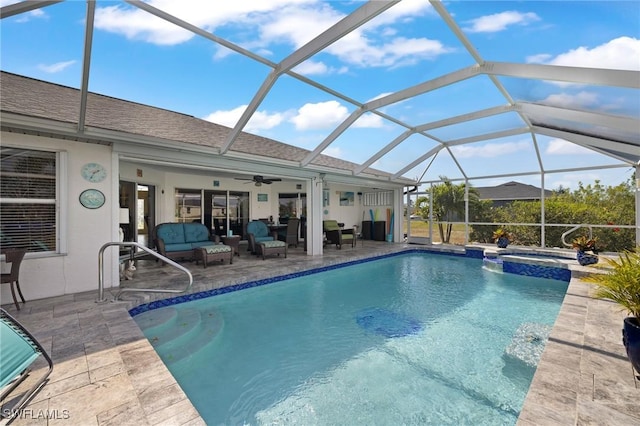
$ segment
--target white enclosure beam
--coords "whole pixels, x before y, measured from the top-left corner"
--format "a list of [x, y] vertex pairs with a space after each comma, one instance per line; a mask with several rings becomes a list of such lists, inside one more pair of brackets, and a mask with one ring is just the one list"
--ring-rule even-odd
[[533, 115], [549, 117], [552, 121], [557, 119], [587, 124], [597, 126], [602, 126], [621, 130], [632, 133], [637, 133], [640, 129], [640, 121], [636, 118], [584, 111], [559, 107], [527, 103], [519, 103], [515, 106], [527, 115]]
[[383, 97], [375, 99], [364, 104], [364, 110], [372, 110], [396, 103], [418, 95], [423, 94], [478, 75], [480, 70], [477, 66], [472, 66], [442, 76], [419, 84], [399, 91]]
[[252, 52], [232, 43], [198, 27], [167, 13], [150, 5], [150, 4], [140, 0], [125, 0], [126, 2], [151, 14], [200, 36], [215, 42], [231, 50], [241, 54], [273, 68], [275, 68], [276, 63], [268, 60]]
[[8, 18], [16, 15], [38, 9], [54, 4], [62, 2], [64, 0], [47, 1], [29, 0], [5, 6], [0, 8], [0, 19]]
[[328, 146], [364, 113], [364, 110], [360, 109], [357, 109], [344, 121], [322, 142], [309, 154], [302, 160], [301, 165], [303, 167], [307, 165], [317, 157]]
[[396, 4], [400, 0], [393, 0], [391, 1], [369, 1], [326, 30], [290, 55], [279, 63], [278, 70], [280, 74], [286, 72], [335, 42]]
[[416, 131], [420, 132], [433, 129], [461, 123], [474, 120], [488, 117], [508, 112], [514, 111], [515, 107], [511, 105], [503, 105], [473, 112], [452, 117], [445, 119], [423, 124], [416, 127]]
[[430, 157], [436, 154], [445, 147], [441, 145], [433, 148], [406, 166], [391, 177], [392, 180], [397, 178], [402, 177], [402, 175]]
[[79, 113], [78, 124], [78, 132], [83, 134], [85, 123], [88, 92], [91, 58], [92, 44], [95, 13], [95, 0], [88, 0], [85, 24], [85, 34], [83, 56], [83, 61], [80, 91]]
[[258, 90], [238, 121], [227, 137], [221, 148], [221, 154], [227, 153], [239, 134], [246, 125], [268, 93], [280, 75], [287, 72], [297, 65], [343, 37], [397, 3], [399, 0], [379, 2], [372, 1], [368, 2], [350, 14], [298, 49], [278, 64], [269, 75]]
[[356, 175], [360, 174], [364, 170], [372, 164], [390, 151], [407, 138], [415, 132], [412, 130], [407, 130], [397, 137], [390, 143], [371, 157], [361, 165], [355, 168], [354, 173]]
[[531, 130], [525, 127], [526, 128], [519, 128], [511, 129], [495, 132], [488, 133], [470, 137], [447, 141], [445, 145], [449, 147], [452, 146], [459, 145], [487, 140], [495, 139], [512, 136], [527, 133]]
[[[631, 165], [636, 165], [637, 161], [640, 156], [640, 146], [632, 143], [625, 143], [608, 141], [603, 139], [574, 133], [540, 126], [534, 126], [533, 130], [537, 133], [552, 137], [560, 138], [616, 159]], [[628, 154], [628, 156], [615, 154], [615, 152], [622, 154]]]
[[640, 89], [640, 72], [623, 70], [592, 68], [561, 66], [537, 64], [527, 64], [496, 62], [487, 62], [481, 66], [481, 72], [488, 75], [499, 75], [540, 80], [545, 80], [560, 81], [596, 85], [633, 88]]

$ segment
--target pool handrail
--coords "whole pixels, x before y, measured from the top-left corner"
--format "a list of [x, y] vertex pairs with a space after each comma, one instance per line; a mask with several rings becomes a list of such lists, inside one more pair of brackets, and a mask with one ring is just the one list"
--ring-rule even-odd
[[580, 224], [563, 233], [561, 236], [562, 243], [566, 246], [568, 247], [572, 247], [572, 244], [566, 242], [565, 237], [569, 234], [583, 227], [584, 227], [588, 228], [589, 232], [589, 239], [592, 239], [593, 229], [592, 231], [592, 226], [587, 224]]
[[[188, 269], [174, 261], [151, 249], [137, 242], [107, 242], [100, 248], [98, 258], [98, 298], [95, 303], [103, 303], [107, 301], [104, 296], [104, 267], [103, 256], [106, 248], [115, 246], [132, 249], [136, 247], [153, 256], [165, 263], [183, 271], [189, 276], [189, 284], [183, 289], [166, 289], [158, 288], [154, 289], [136, 288], [129, 287], [125, 288], [121, 288], [115, 296], [113, 301], [118, 301], [122, 293], [129, 292], [164, 293], [185, 293], [191, 289], [193, 282], [193, 277], [191, 273]], [[134, 254], [133, 257], [139, 257], [139, 254]]]

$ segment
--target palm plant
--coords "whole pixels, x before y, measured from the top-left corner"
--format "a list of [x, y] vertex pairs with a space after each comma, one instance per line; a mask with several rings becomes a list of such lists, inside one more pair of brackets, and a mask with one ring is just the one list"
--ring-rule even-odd
[[608, 265], [612, 268], [610, 272], [603, 274], [591, 274], [584, 280], [595, 284], [594, 297], [600, 299], [607, 299], [613, 301], [629, 312], [632, 317], [640, 318], [640, 248], [637, 248], [633, 251], [626, 251], [621, 253], [618, 259], [606, 259]]
[[[453, 227], [453, 222], [463, 220], [465, 213], [465, 182], [455, 185], [446, 176], [440, 176], [443, 184], [434, 185], [433, 190], [433, 202], [434, 216], [438, 222], [438, 227], [442, 243], [449, 243]], [[468, 192], [470, 201], [478, 198], [478, 194], [475, 188], [470, 187]]]
[[613, 269], [607, 274], [592, 274], [584, 280], [594, 283], [596, 287], [594, 297], [613, 301], [631, 314], [623, 320], [623, 342], [629, 359], [636, 372], [640, 373], [640, 247], [636, 247], [634, 251], [626, 251], [621, 253], [618, 260], [612, 259], [606, 260]]
[[511, 236], [506, 230], [502, 228], [499, 228], [493, 232], [493, 239], [496, 240], [500, 239], [501, 238], [506, 238], [509, 240], [511, 240]]
[[598, 240], [597, 237], [590, 238], [586, 236], [579, 236], [572, 240], [572, 247], [579, 251], [584, 251], [582, 252], [590, 251], [596, 254], [597, 252], [596, 244]]

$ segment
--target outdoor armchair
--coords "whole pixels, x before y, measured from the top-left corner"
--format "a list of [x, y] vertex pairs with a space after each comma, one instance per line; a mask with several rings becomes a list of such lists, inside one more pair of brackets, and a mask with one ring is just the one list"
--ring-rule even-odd
[[338, 249], [341, 249], [343, 244], [349, 244], [354, 248], [356, 240], [355, 238], [356, 236], [353, 229], [342, 229], [336, 220], [323, 220], [323, 231], [325, 234], [327, 241], [332, 244], [335, 244]]
[[257, 244], [261, 242], [268, 241], [273, 241], [278, 239], [276, 231], [271, 232], [266, 224], [261, 220], [255, 220], [248, 223], [247, 226], [248, 252], [249, 251], [254, 254], [258, 253], [257, 252]]

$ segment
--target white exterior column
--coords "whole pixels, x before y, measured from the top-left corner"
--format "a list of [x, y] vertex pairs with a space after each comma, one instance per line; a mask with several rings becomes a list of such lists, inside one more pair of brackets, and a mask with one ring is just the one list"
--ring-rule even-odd
[[306, 185], [307, 189], [307, 226], [305, 238], [305, 242], [307, 249], [307, 255], [322, 255], [323, 250], [322, 225], [322, 209], [323, 179], [319, 174], [318, 176], [308, 180]]

